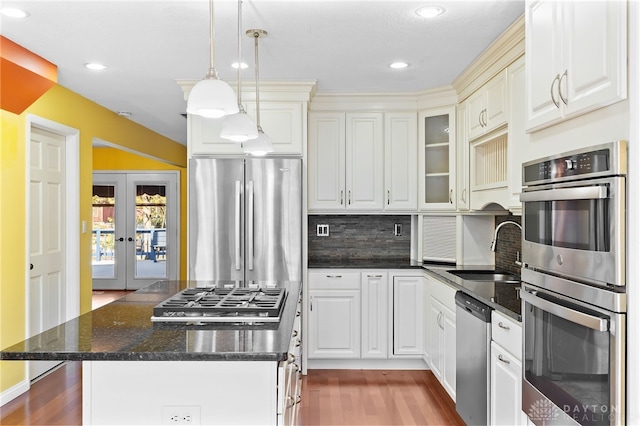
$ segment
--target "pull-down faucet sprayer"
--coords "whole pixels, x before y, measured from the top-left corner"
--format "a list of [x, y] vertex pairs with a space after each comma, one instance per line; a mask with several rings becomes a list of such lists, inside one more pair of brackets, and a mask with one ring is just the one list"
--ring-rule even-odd
[[499, 230], [504, 226], [508, 224], [511, 224], [516, 226], [522, 230], [522, 226], [518, 223], [514, 221], [504, 221], [499, 224], [496, 228], [494, 232], [494, 236], [490, 246], [490, 250], [494, 252], [496, 251], [496, 247], [498, 236]]

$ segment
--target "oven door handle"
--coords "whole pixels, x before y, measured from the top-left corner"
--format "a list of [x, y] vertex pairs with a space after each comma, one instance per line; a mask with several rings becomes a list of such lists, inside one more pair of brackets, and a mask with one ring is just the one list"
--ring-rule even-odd
[[567, 320], [601, 332], [608, 331], [609, 327], [608, 320], [603, 318], [593, 316], [561, 305], [536, 296], [533, 294], [525, 290], [520, 292], [520, 296], [524, 301], [545, 311], [551, 313]]
[[571, 200], [580, 200], [603, 199], [608, 198], [607, 186], [591, 186], [589, 187], [563, 188], [548, 190], [541, 190], [530, 192], [520, 193], [520, 202], [550, 201]]

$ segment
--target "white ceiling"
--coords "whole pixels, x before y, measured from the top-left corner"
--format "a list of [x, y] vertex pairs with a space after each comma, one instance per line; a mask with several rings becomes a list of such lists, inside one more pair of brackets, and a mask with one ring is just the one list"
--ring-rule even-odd
[[[243, 60], [251, 66], [242, 73], [243, 80], [254, 81], [253, 40], [244, 35], [244, 29], [260, 28], [270, 33], [259, 45], [261, 80], [317, 80], [317, 92], [369, 93], [416, 92], [450, 84], [487, 46], [524, 12], [524, 0], [451, 1], [446, 0], [243, 0]], [[41, 1], [19, 0], [2, 0], [2, 7], [17, 6], [31, 13], [27, 19], [1, 18], [0, 31], [3, 35], [57, 65], [58, 83], [113, 111], [132, 112], [131, 120], [186, 145], [186, 120], [180, 115], [185, 112], [186, 102], [176, 80], [198, 80], [204, 77], [209, 64], [209, 1], [111, 0]], [[222, 79], [236, 80], [237, 72], [229, 65], [237, 60], [237, 0], [215, 0], [216, 67]], [[420, 7], [429, 4], [444, 6], [446, 13], [432, 20], [421, 18], [414, 12]], [[92, 61], [104, 63], [110, 68], [101, 72], [87, 70], [82, 64]], [[410, 68], [392, 71], [387, 65], [398, 60], [409, 62]]]

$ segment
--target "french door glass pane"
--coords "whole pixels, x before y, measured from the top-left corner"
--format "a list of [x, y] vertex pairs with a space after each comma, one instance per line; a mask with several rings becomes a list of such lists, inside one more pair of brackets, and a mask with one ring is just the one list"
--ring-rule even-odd
[[115, 278], [115, 252], [116, 248], [115, 241], [115, 185], [93, 185], [92, 210], [92, 274], [93, 278]]
[[138, 184], [136, 188], [135, 209], [136, 214], [135, 273], [135, 278], [167, 278], [167, 268], [166, 261], [167, 257], [166, 234], [166, 185], [144, 185]]

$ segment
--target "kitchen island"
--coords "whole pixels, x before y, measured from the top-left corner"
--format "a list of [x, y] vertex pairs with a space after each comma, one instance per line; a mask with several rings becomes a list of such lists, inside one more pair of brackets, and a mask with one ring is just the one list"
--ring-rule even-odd
[[240, 286], [241, 282], [217, 283], [188, 281], [160, 281], [91, 312], [87, 313], [1, 351], [0, 360], [74, 360], [83, 362], [83, 424], [275, 424], [288, 422], [299, 390], [297, 345], [299, 338], [299, 300], [301, 285], [297, 282], [269, 283], [287, 291], [279, 322], [271, 323], [220, 324], [214, 323], [191, 324], [151, 322], [154, 306], [184, 289], [215, 285]]

